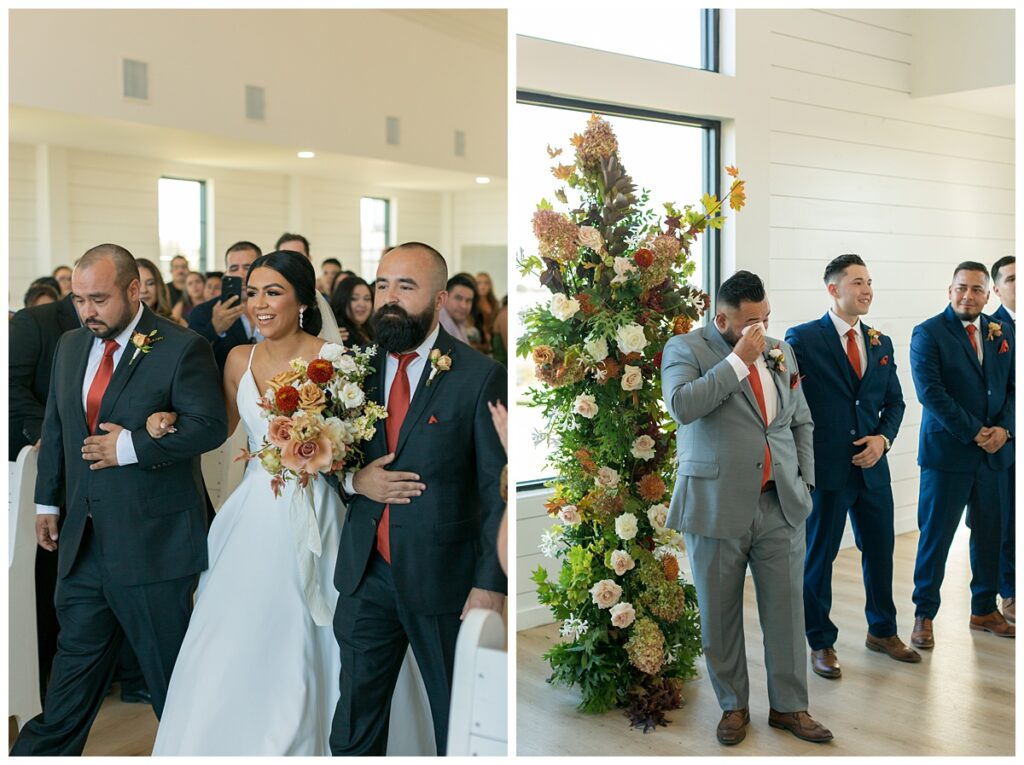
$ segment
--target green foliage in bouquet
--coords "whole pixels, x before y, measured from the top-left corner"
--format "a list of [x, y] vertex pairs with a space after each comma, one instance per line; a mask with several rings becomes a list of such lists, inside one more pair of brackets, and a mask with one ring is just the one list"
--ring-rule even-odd
[[[688, 332], [709, 308], [709, 297], [686, 281], [696, 269], [689, 252], [698, 234], [724, 224], [723, 204], [739, 211], [745, 200], [744, 183], [730, 166], [731, 188], [723, 201], [706, 194], [699, 208], [664, 205], [664, 217], [647, 209], [648, 193], [638, 191], [619, 159], [616, 137], [608, 123], [594, 115], [582, 135], [574, 135], [575, 163], [555, 165], [553, 175], [565, 184], [554, 195], [569, 211], [559, 212], [543, 199], [532, 219], [540, 254], [519, 258], [521, 273], [537, 275], [552, 295], [550, 302], [525, 310], [517, 354], [533, 357], [540, 386], [529, 389], [527, 404], [540, 408], [548, 422], [549, 463], [558, 473], [548, 511], [560, 521], [544, 534], [541, 550], [563, 562], [556, 581], [541, 566], [534, 574], [540, 601], [551, 608], [565, 639], [544, 656], [553, 668], [552, 682], [582, 689], [581, 709], [590, 713], [624, 707], [633, 725], [646, 731], [665, 724], [664, 711], [682, 706], [682, 681], [694, 677], [701, 644], [695, 588], [679, 577], [680, 534], [664, 527], [674, 472], [676, 426], [661, 404], [660, 351], [673, 335]], [[562, 152], [548, 148], [552, 160]]]

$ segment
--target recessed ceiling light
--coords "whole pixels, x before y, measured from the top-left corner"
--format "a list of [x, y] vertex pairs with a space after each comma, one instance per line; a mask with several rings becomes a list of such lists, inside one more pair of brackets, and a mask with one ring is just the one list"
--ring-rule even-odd
[[301, 151], [296, 155], [300, 158], [304, 159], [315, 158], [315, 153], [311, 151]]
[[485, 176], [476, 177], [476, 183], [484, 185], [490, 183], [490, 178]]

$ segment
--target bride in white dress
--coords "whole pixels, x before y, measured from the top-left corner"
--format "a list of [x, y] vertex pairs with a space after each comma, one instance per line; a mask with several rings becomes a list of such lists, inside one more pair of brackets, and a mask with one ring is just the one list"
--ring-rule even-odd
[[[339, 694], [340, 654], [329, 619], [337, 598], [333, 576], [345, 508], [337, 491], [321, 476], [311, 485], [322, 554], [318, 558], [293, 541], [309, 534], [304, 514], [292, 513], [293, 481], [275, 498], [268, 475], [255, 459], [247, 464], [242, 482], [222, 506], [209, 530], [209, 567], [200, 577], [195, 608], [173, 671], [153, 755], [329, 755], [330, 728]], [[254, 261], [247, 283], [248, 312], [265, 340], [258, 345], [237, 347], [229, 354], [224, 373], [230, 433], [241, 420], [252, 452], [260, 448], [267, 424], [257, 404], [268, 379], [287, 368], [291, 358], [315, 359], [324, 342], [311, 333], [323, 321], [328, 339], [336, 340], [337, 326], [329, 314], [318, 318], [316, 310], [304, 310], [306, 331], [299, 328], [301, 303], [313, 304], [315, 273], [307, 258], [277, 252]], [[411, 652], [407, 656], [393, 700], [388, 754], [435, 754], [429, 703]], [[150, 418], [151, 430], [172, 437], [172, 415], [158, 412]], [[312, 580], [303, 585], [302, 568], [312, 572]]]

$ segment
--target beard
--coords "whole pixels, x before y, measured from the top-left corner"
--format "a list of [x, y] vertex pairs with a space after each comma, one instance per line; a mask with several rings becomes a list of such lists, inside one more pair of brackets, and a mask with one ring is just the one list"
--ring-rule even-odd
[[109, 324], [97, 318], [92, 319], [84, 323], [86, 327], [96, 338], [103, 339], [108, 339], [116, 337], [124, 331], [129, 325], [134, 317], [136, 311], [132, 310], [130, 303], [126, 299], [122, 313], [114, 324]]
[[434, 319], [434, 309], [432, 305], [419, 315], [411, 315], [401, 307], [391, 303], [380, 308], [371, 316], [370, 321], [377, 343], [383, 352], [406, 353], [422, 344], [429, 333]]
[[[719, 329], [721, 336], [730, 347], [735, 347], [740, 338], [740, 333], [736, 332], [730, 327], [725, 330]], [[718, 328], [716, 324], [716, 329]]]

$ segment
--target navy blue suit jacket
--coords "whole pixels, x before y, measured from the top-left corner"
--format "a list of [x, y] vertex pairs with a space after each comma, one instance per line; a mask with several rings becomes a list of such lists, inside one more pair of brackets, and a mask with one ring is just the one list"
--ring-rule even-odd
[[1013, 322], [1000, 322], [1001, 336], [988, 340], [990, 318], [982, 313], [980, 341], [983, 345], [983, 365], [979, 363], [966, 331], [950, 305], [943, 313], [929, 319], [914, 328], [911, 341], [911, 369], [918, 398], [924, 407], [920, 431], [918, 462], [921, 467], [952, 472], [974, 472], [983, 461], [993, 470], [1007, 469], [1013, 462], [1012, 442], [990, 456], [972, 440], [982, 427], [999, 426], [1014, 431], [1015, 401], [1014, 365], [1015, 341]]
[[212, 313], [214, 304], [220, 298], [214, 298], [194, 307], [188, 317], [188, 327], [205, 338], [211, 343], [219, 370], [223, 374], [227, 356], [234, 347], [251, 342], [241, 318], [237, 319], [229, 328], [223, 338], [216, 332], [212, 324]]
[[[822, 318], [791, 328], [784, 338], [794, 349], [803, 378], [801, 382], [814, 422], [815, 488], [837, 491], [845, 487], [849, 478], [853, 456], [863, 450], [864, 446], [854, 446], [852, 442], [868, 435], [883, 435], [894, 442], [904, 415], [905, 405], [896, 370], [892, 342], [888, 336], [879, 336], [880, 345], [872, 345], [865, 323], [860, 324], [867, 353], [867, 366], [862, 379], [858, 379], [847, 357], [833, 322], [827, 312]], [[884, 454], [873, 467], [863, 471], [865, 483], [870, 489], [891, 483], [887, 458]]]

